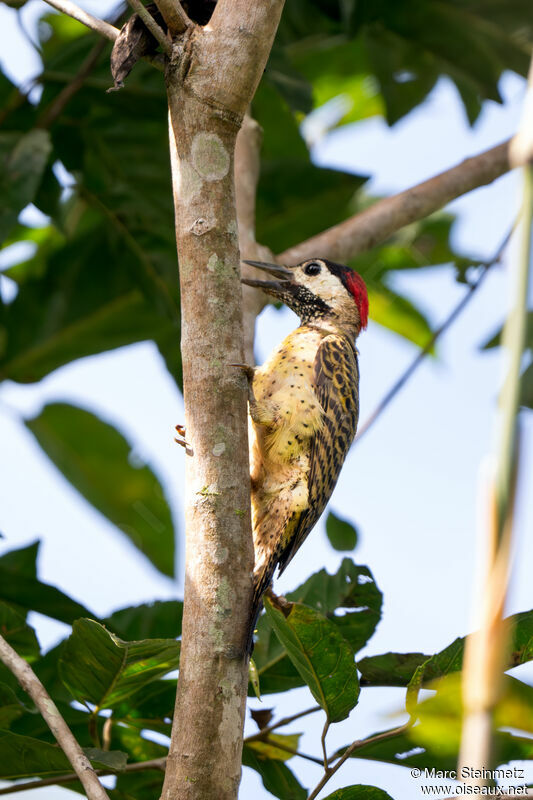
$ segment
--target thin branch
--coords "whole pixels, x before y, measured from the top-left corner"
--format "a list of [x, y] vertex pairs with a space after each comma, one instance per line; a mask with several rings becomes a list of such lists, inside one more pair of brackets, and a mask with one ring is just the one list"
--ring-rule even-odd
[[376, 202], [373, 206], [341, 223], [287, 250], [277, 258], [281, 263], [294, 264], [315, 256], [345, 262], [381, 243], [402, 227], [417, 221], [440, 209], [454, 199], [483, 185], [491, 183], [510, 169], [509, 140], [476, 156], [469, 158], [452, 168], [403, 192]]
[[85, 11], [69, 0], [44, 0], [51, 6], [57, 10], [69, 16], [113, 42], [118, 36], [120, 31], [112, 25], [96, 17]]
[[98, 62], [100, 56], [107, 45], [105, 41], [99, 40], [96, 44], [87, 57], [81, 66], [78, 72], [64, 88], [59, 93], [55, 98], [43, 112], [37, 122], [36, 127], [41, 128], [47, 128], [57, 119], [73, 96], [81, 89], [84, 84], [86, 79], [90, 74]]
[[89, 800], [109, 800], [108, 795], [98, 779], [89, 760], [74, 737], [50, 696], [27, 662], [21, 658], [2, 636], [0, 636], [0, 659], [14, 675], [22, 687], [30, 696], [41, 713], [45, 721], [71, 764], [83, 787]]
[[303, 717], [316, 712], [322, 710], [321, 706], [316, 706], [281, 719], [262, 729], [256, 734], [249, 736], [243, 740], [247, 743], [263, 739], [265, 735], [279, 728], [287, 725]]
[[321, 737], [321, 744], [323, 756], [323, 763], [324, 769], [326, 774], [328, 774], [330, 769], [328, 763], [328, 759], [326, 747], [326, 739], [327, 735], [330, 725], [329, 719], [327, 719], [324, 726]]
[[[260, 170], [260, 151], [262, 139], [262, 129], [256, 121], [246, 114], [238, 134], [235, 149], [235, 186], [240, 256], [244, 259], [272, 262], [275, 258], [269, 249], [257, 243], [255, 236], [256, 214], [256, 193]], [[253, 349], [256, 317], [267, 303], [267, 298], [264, 292], [252, 287], [243, 286], [243, 319], [245, 354], [246, 363], [254, 364]], [[253, 277], [254, 269], [243, 262], [240, 274], [244, 277]]]
[[178, 35], [182, 33], [189, 27], [195, 25], [185, 12], [179, 0], [155, 0], [156, 4], [164, 19], [168, 29], [171, 35]]
[[491, 267], [501, 262], [504, 250], [508, 243], [514, 229], [514, 225], [504, 239], [493, 258], [489, 261], [481, 263], [482, 271], [476, 281], [469, 284], [467, 292], [445, 320], [435, 331], [425, 346], [417, 355], [412, 362], [383, 398], [370, 416], [360, 428], [355, 440], [359, 442], [389, 405], [430, 352], [437, 341], [449, 328], [470, 301], [483, 282]]
[[332, 767], [328, 767], [328, 771], [324, 775], [315, 788], [309, 795], [307, 800], [315, 800], [322, 789], [330, 779], [348, 758], [355, 752], [370, 744], [394, 738], [402, 734], [413, 724], [409, 722], [397, 728], [389, 730], [363, 740], [357, 740], [350, 745], [336, 763]]
[[129, 4], [135, 13], [139, 16], [146, 27], [159, 43], [167, 55], [170, 55], [172, 51], [172, 47], [168, 37], [161, 27], [158, 24], [140, 0], [128, 0]]
[[[74, 772], [68, 774], [20, 783], [0, 789], [0, 795], [6, 795], [18, 792], [31, 790], [53, 785], [62, 785], [80, 780]], [[162, 758], [128, 764], [119, 773], [133, 773], [152, 769], [155, 770], [164, 771], [166, 762], [166, 757]], [[117, 771], [108, 769], [95, 770], [95, 774], [99, 776], [117, 775]]]

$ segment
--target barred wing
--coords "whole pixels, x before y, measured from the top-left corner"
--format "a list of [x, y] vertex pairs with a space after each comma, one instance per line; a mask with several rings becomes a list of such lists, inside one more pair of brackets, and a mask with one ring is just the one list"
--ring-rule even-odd
[[334, 489], [347, 453], [356, 433], [359, 410], [359, 375], [357, 355], [354, 345], [347, 337], [334, 334], [325, 337], [317, 352], [314, 364], [314, 387], [317, 398], [324, 412], [324, 423], [322, 429], [315, 434], [311, 441], [310, 460], [308, 480], [309, 506], [301, 515], [296, 524], [296, 532], [290, 543], [279, 559], [280, 574], [295, 554], [321, 515]]

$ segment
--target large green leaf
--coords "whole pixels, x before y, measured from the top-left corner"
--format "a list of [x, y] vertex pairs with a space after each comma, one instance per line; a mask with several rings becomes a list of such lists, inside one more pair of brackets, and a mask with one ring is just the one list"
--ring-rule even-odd
[[126, 642], [111, 634], [104, 626], [90, 619], [81, 619], [74, 624], [72, 633], [63, 649], [59, 662], [60, 675], [73, 697], [80, 702], [92, 704], [100, 708], [113, 708], [147, 685], [177, 668], [179, 661], [179, 643], [170, 639], [152, 639], [140, 641]]
[[397, 653], [391, 652], [380, 655], [365, 657], [356, 663], [361, 675], [360, 681], [362, 686], [407, 686], [417, 668], [429, 660], [430, 656], [420, 653]]
[[18, 573], [10, 569], [5, 569], [0, 564], [0, 599], [13, 603], [27, 611], [33, 610], [60, 621], [70, 624], [81, 616], [95, 616], [84, 606], [72, 599], [55, 587]]
[[299, 741], [301, 734], [281, 734], [271, 733], [263, 739], [252, 740], [247, 742], [246, 746], [257, 754], [262, 758], [274, 759], [282, 761], [286, 761], [293, 757], [298, 749]]
[[129, 607], [115, 611], [112, 615], [103, 621], [107, 628], [113, 631], [122, 637], [131, 640], [138, 640], [148, 638], [178, 638], [181, 634], [181, 628], [183, 605], [182, 601], [169, 600], [142, 604], [138, 606]]
[[17, 573], [26, 577], [33, 578], [37, 578], [37, 558], [41, 541], [37, 540], [29, 545], [6, 552], [0, 558], [0, 567]]
[[258, 772], [261, 776], [263, 784], [266, 790], [281, 800], [304, 800], [307, 796], [307, 792], [300, 784], [292, 772], [286, 764], [277, 759], [263, 758], [245, 743], [243, 750], [242, 763]]
[[284, 646], [291, 660], [318, 703], [325, 711], [330, 722], [336, 722], [346, 718], [357, 702], [359, 694], [359, 683], [351, 647], [339, 632], [335, 625], [321, 614], [306, 606], [294, 603], [275, 604], [268, 597], [265, 601], [265, 608], [276, 634]]
[[27, 710], [10, 686], [4, 683], [0, 683], [0, 729], [6, 729], [10, 727], [13, 722], [28, 712]]
[[[338, 627], [343, 636], [351, 645], [354, 653], [361, 649], [372, 635], [380, 619], [382, 596], [368, 568], [355, 565], [349, 558], [344, 558], [337, 573], [330, 575], [322, 569], [294, 591], [287, 594], [287, 600], [304, 604], [327, 616], [330, 621]], [[262, 694], [284, 691], [302, 685], [302, 678], [288, 657], [284, 647], [273, 633], [268, 617], [264, 614], [258, 621], [257, 629], [258, 633], [254, 651], [254, 657], [259, 675]], [[342, 611], [342, 615], [336, 614], [337, 610]]]
[[367, 178], [315, 167], [312, 163], [295, 121], [284, 102], [270, 86], [263, 85], [255, 96], [253, 106], [254, 114], [265, 131], [257, 199], [257, 230], [258, 240], [266, 244], [277, 253], [327, 227], [342, 221], [351, 214], [351, 202], [356, 191]]
[[41, 129], [35, 129], [23, 134], [18, 134], [14, 132], [0, 132], [0, 196], [2, 200], [0, 207], [0, 242], [1, 244], [17, 221], [19, 213], [34, 199], [41, 180], [52, 149], [49, 132]]
[[45, 407], [39, 415], [26, 423], [47, 454], [80, 493], [123, 532], [142, 553], [165, 575], [174, 576], [174, 531], [171, 514], [160, 483], [148, 466], [136, 468], [129, 460], [131, 449], [129, 444], [114, 428], [87, 411], [65, 404], [52, 404]]
[[[0, 779], [17, 779], [38, 776], [48, 776], [68, 773], [73, 770], [69, 761], [57, 744], [53, 744], [26, 736], [22, 736], [8, 731], [0, 731]], [[119, 771], [123, 769], [126, 763], [126, 754], [115, 751], [106, 752], [93, 748], [85, 749], [86, 754], [90, 759], [94, 768]]]

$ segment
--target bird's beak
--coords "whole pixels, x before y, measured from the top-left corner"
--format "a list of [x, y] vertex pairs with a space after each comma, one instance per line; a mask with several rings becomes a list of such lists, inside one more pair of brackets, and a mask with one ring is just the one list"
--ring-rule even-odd
[[264, 262], [248, 260], [243, 260], [244, 263], [262, 270], [270, 274], [279, 279], [279, 281], [267, 281], [244, 278], [240, 281], [246, 285], [262, 289], [266, 291], [275, 292], [281, 288], [284, 284], [292, 279], [293, 275], [291, 270], [275, 264]]

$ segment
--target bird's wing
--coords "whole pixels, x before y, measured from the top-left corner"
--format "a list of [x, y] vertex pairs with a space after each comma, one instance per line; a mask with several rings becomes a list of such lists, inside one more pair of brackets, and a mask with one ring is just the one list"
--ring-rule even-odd
[[325, 337], [316, 354], [314, 365], [314, 390], [324, 413], [322, 428], [313, 435], [311, 442], [308, 481], [309, 504], [296, 523], [296, 531], [279, 560], [280, 574], [299, 548], [319, 518], [331, 496], [347, 453], [356, 433], [359, 408], [359, 374], [356, 350], [353, 345], [346, 337], [333, 334]]

